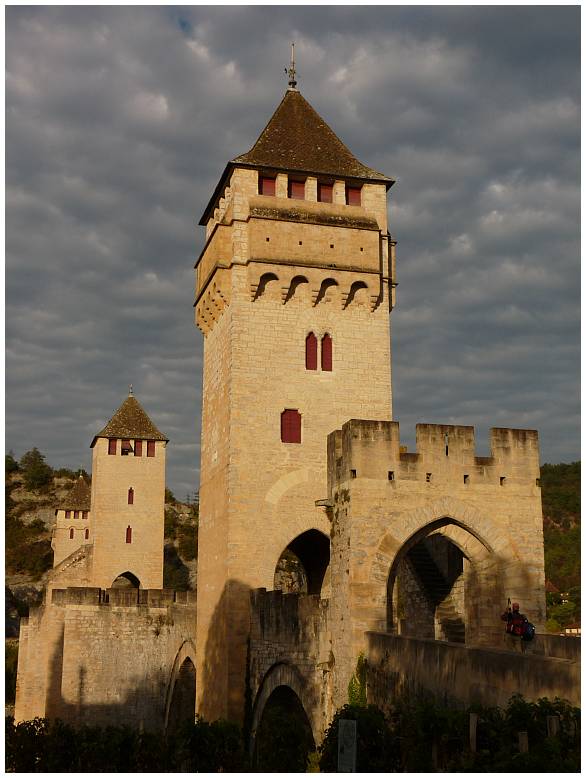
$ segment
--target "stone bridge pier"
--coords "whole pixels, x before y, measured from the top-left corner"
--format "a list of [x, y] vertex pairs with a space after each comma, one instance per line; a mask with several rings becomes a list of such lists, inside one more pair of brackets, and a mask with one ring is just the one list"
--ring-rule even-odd
[[315, 743], [320, 743], [324, 731], [332, 718], [333, 659], [328, 614], [330, 601], [322, 599], [317, 595], [284, 594], [280, 591], [269, 591], [258, 589], [251, 592], [251, 625], [249, 659], [249, 677], [252, 706], [251, 742], [253, 743], [267, 704], [279, 689], [287, 688], [297, 697], [309, 721]]

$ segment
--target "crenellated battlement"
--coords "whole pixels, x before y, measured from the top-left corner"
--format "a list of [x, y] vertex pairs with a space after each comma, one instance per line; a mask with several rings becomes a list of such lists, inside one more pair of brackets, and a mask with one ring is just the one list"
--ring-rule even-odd
[[400, 441], [399, 422], [351, 420], [328, 436], [328, 471], [330, 483], [339, 483], [357, 478], [384, 479], [395, 483], [401, 480], [434, 483], [439, 479], [443, 482], [456, 481], [466, 486], [478, 483], [500, 486], [525, 483], [536, 487], [539, 476], [539, 448], [537, 431], [511, 428], [491, 428], [490, 433], [490, 456], [476, 456], [475, 431], [473, 426], [432, 424], [416, 424], [416, 452], [408, 452]]
[[102, 589], [98, 587], [69, 587], [65, 589], [53, 589], [51, 603], [58, 606], [77, 605], [92, 605], [126, 607], [141, 606], [165, 608], [172, 604], [181, 605], [195, 605], [196, 599], [196, 593], [191, 591], [177, 591], [170, 589], [150, 589], [118, 588]]

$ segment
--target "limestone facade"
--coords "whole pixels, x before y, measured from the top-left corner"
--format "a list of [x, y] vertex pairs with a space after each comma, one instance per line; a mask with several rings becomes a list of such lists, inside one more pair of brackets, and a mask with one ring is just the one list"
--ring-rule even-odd
[[[258, 195], [258, 170], [235, 169], [230, 180], [231, 202], [220, 223], [214, 225], [198, 264], [196, 320], [204, 333], [204, 359], [199, 548], [198, 645], [210, 647], [201, 655], [218, 657], [209, 667], [202, 657], [198, 675], [198, 708], [206, 717], [241, 716], [249, 617], [248, 591], [258, 587], [272, 589], [275, 570], [280, 555], [294, 539], [312, 528], [328, 536], [329, 525], [325, 511], [314, 503], [327, 494], [325, 436], [349, 417], [389, 418], [391, 414], [388, 243], [384, 185], [366, 185], [363, 206], [298, 201]], [[281, 413], [290, 408], [301, 414], [301, 444], [281, 441]], [[318, 369], [305, 369], [306, 337], [312, 332], [318, 341]], [[319, 351], [326, 333], [333, 342], [332, 370], [321, 370]], [[262, 536], [262, 554], [257, 542]]]

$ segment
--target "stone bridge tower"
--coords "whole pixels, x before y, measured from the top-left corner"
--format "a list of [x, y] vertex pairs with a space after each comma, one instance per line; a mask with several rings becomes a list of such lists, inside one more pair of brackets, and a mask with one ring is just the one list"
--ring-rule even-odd
[[243, 716], [250, 590], [259, 587], [274, 588], [275, 568], [285, 549], [293, 551], [306, 568], [308, 593], [319, 593], [328, 580], [330, 526], [325, 509], [315, 503], [327, 496], [326, 436], [351, 418], [391, 419], [390, 312], [394, 303], [394, 243], [387, 226], [387, 191], [394, 181], [358, 161], [292, 84], [251, 150], [228, 163], [199, 224], [206, 226], [206, 243], [196, 265], [195, 321], [204, 335], [203, 401], [197, 618], [197, 709], [206, 718], [226, 717], [237, 721]]
[[131, 392], [106, 425], [93, 439], [91, 509], [91, 519], [93, 535], [92, 586], [107, 589], [121, 576], [130, 584], [145, 589], [160, 589], [163, 585], [165, 463], [167, 439], [156, 427]]

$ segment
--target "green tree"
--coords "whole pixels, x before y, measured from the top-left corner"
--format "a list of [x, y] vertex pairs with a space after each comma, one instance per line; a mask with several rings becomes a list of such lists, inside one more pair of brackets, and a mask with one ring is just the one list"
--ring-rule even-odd
[[31, 491], [44, 491], [52, 484], [53, 478], [53, 470], [45, 461], [45, 457], [36, 447], [22, 455], [20, 462], [20, 469], [23, 474], [25, 488]]
[[356, 720], [357, 727], [356, 772], [394, 772], [398, 770], [399, 766], [397, 743], [391, 732], [389, 724], [383, 712], [374, 705], [364, 706], [347, 705], [337, 711], [330, 725], [318, 750], [320, 754], [320, 771], [325, 772], [337, 772], [339, 719]]
[[19, 466], [11, 450], [5, 457], [5, 475], [7, 476], [19, 470]]

